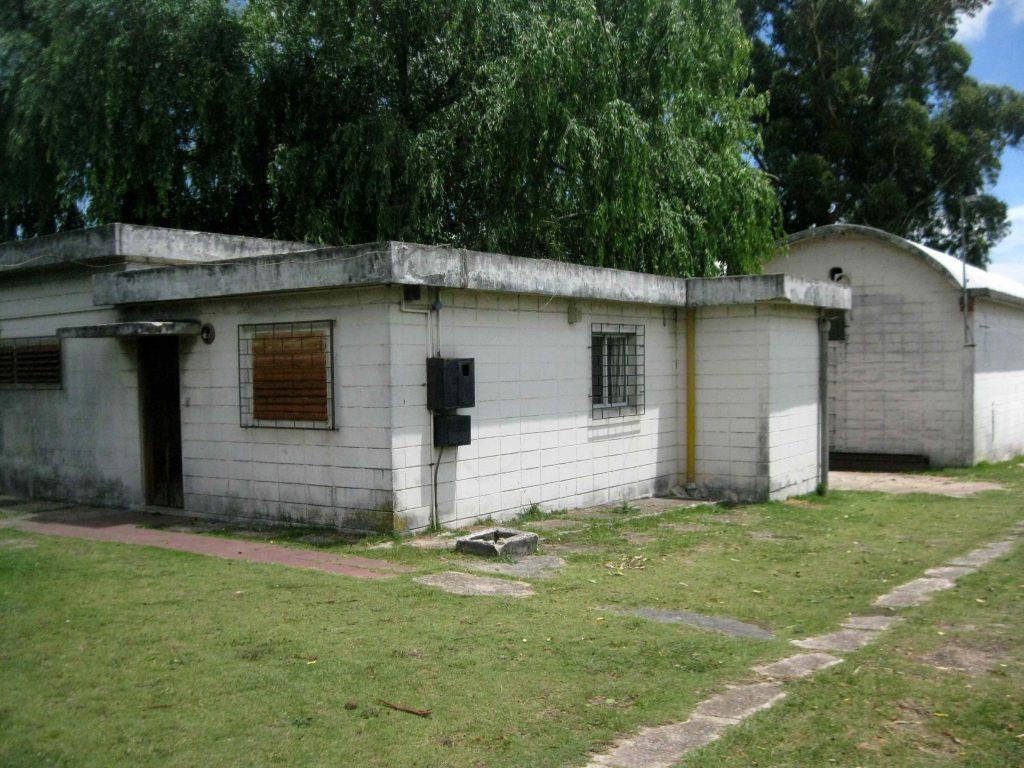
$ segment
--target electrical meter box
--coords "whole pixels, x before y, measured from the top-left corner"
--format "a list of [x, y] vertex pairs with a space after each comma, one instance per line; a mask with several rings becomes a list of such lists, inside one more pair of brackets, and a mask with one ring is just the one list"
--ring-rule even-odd
[[444, 411], [475, 406], [475, 386], [474, 359], [427, 358], [427, 405], [431, 411]]
[[469, 445], [471, 441], [471, 417], [467, 415], [462, 415], [447, 413], [434, 414], [434, 447], [443, 447]]

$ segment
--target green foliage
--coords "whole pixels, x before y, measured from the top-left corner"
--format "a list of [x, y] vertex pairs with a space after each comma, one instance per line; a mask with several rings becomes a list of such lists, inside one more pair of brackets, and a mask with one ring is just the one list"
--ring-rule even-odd
[[745, 87], [750, 49], [731, 0], [547, 0], [339, 3], [329, 0], [252, 0], [243, 7], [220, 0], [25, 0], [0, 16], [5, 52], [0, 59], [0, 125], [7, 176], [0, 178], [0, 210], [8, 237], [117, 220], [335, 243], [401, 238], [677, 275], [754, 271], [779, 233], [776, 203], [768, 179], [748, 162], [760, 142], [752, 123], [765, 101]]
[[[1003, 148], [1018, 145], [1024, 133], [1024, 96], [1009, 88], [980, 84], [967, 75], [971, 57], [953, 38], [959, 13], [977, 13], [987, 2], [977, 0], [740, 0], [741, 14], [753, 44], [754, 83], [759, 91], [770, 91], [771, 103], [764, 125], [764, 151], [756, 154], [757, 164], [775, 178], [788, 232], [835, 222], [867, 224], [955, 253], [960, 250], [961, 200], [997, 180]], [[985, 266], [989, 249], [1008, 232], [1005, 204], [989, 194], [965, 205], [972, 263]]]

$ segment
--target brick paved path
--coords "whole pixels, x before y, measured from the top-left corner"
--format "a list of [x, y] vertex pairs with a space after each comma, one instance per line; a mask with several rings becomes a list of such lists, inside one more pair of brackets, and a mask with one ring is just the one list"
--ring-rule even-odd
[[19, 518], [9, 521], [8, 525], [24, 532], [71, 537], [92, 540], [144, 545], [230, 559], [282, 565], [319, 570], [364, 579], [388, 578], [396, 573], [413, 572], [414, 568], [377, 559], [343, 556], [326, 552], [288, 547], [269, 543], [238, 540], [181, 532], [159, 530], [139, 527], [140, 516], [127, 513], [119, 516], [87, 517], [77, 520], [62, 509], [62, 521], [56, 522]]

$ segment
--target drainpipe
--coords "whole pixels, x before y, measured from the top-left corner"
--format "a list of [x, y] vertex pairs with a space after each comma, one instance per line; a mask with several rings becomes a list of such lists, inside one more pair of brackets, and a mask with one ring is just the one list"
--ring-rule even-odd
[[686, 309], [686, 316], [686, 433], [687, 456], [686, 461], [686, 486], [693, 486], [696, 481], [696, 332], [696, 309]]
[[821, 309], [819, 313], [819, 463], [819, 477], [818, 492], [823, 495], [828, 492], [829, 458], [828, 390], [829, 336], [830, 321], [826, 315], [825, 310]]
[[[434, 357], [434, 334], [431, 327], [431, 319], [432, 307], [409, 307], [404, 297], [399, 305], [400, 311], [404, 313], [423, 315], [425, 323], [426, 347], [426, 357]], [[431, 527], [436, 530], [438, 526], [437, 481], [437, 470], [440, 460], [440, 453], [435, 463], [433, 475], [434, 481], [430, 484], [431, 492], [431, 502], [430, 506], [431, 516]], [[433, 430], [433, 411], [428, 411], [429, 415], [428, 430], [428, 437], [432, 442]]]

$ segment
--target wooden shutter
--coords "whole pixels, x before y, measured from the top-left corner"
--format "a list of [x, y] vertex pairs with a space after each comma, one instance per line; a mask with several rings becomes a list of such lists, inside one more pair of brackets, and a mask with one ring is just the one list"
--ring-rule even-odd
[[329, 333], [323, 330], [298, 330], [287, 333], [278, 330], [270, 334], [257, 334], [252, 340], [252, 416], [257, 420], [316, 422], [328, 422], [330, 417], [329, 378]]

